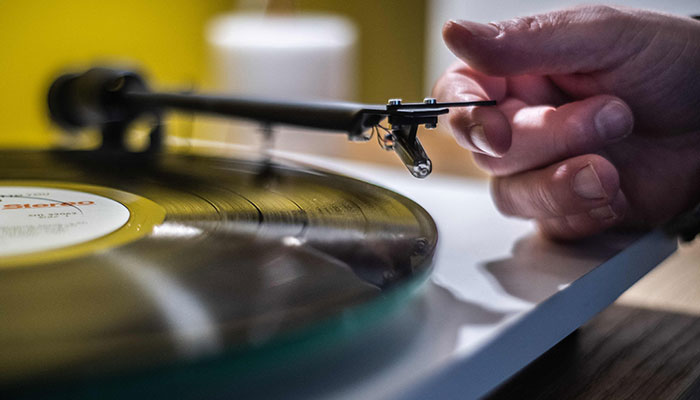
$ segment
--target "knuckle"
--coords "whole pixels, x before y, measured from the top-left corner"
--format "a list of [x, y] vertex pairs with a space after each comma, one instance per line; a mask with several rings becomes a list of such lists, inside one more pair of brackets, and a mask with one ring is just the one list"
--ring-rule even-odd
[[624, 14], [620, 10], [612, 6], [603, 4], [591, 4], [587, 5], [583, 5], [575, 7], [569, 10], [566, 13], [571, 15], [573, 18], [581, 20], [606, 20], [620, 17]]
[[491, 193], [496, 207], [502, 214], [510, 216], [518, 216], [518, 208], [515, 203], [515, 200], [510, 191], [506, 180], [498, 178], [493, 178], [491, 181]]
[[[619, 9], [613, 6], [600, 4], [582, 7], [579, 11], [578, 19], [584, 22], [596, 24], [601, 29], [611, 29], [619, 34], [627, 29], [635, 26], [638, 22], [639, 18], [634, 18], [629, 11]], [[637, 31], [637, 29], [632, 30]]]
[[620, 17], [623, 14], [619, 10], [611, 6], [602, 4], [594, 5], [589, 6], [590, 13], [599, 18], [603, 18], [607, 19]]
[[571, 23], [572, 18], [569, 12], [562, 12], [560, 11], [528, 16], [517, 17], [501, 23], [504, 34], [515, 33], [519, 34], [523, 33], [542, 34], [552, 34], [558, 29]]
[[518, 30], [525, 31], [538, 31], [542, 29], [541, 19], [534, 16], [528, 16], [524, 17], [521, 17], [514, 19], [514, 25]]
[[537, 184], [529, 186], [529, 196], [534, 205], [538, 208], [545, 214], [551, 216], [561, 216], [566, 215], [560, 203], [555, 200], [551, 192], [545, 184]]
[[505, 22], [504, 23], [504, 32], [538, 32], [544, 30], [550, 21], [550, 17], [545, 14], [544, 15], [528, 16], [517, 17]]

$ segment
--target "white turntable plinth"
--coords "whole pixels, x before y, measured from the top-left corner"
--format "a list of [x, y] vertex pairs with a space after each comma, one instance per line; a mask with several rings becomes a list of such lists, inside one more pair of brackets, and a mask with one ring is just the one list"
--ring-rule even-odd
[[483, 396], [594, 316], [677, 248], [677, 241], [658, 231], [635, 235], [608, 235], [572, 245], [555, 244], [537, 236], [531, 223], [501, 216], [491, 202], [486, 182], [446, 176], [431, 176], [419, 181], [405, 171], [372, 165], [317, 157], [284, 155], [288, 158], [326, 168], [384, 186], [413, 199], [432, 215], [438, 225], [439, 239], [433, 275], [419, 295], [381, 327], [347, 345], [344, 351], [311, 368], [289, 373], [286, 378], [263, 390], [270, 397], [368, 399], [407, 398], [411, 399], [452, 398], [468, 399]]

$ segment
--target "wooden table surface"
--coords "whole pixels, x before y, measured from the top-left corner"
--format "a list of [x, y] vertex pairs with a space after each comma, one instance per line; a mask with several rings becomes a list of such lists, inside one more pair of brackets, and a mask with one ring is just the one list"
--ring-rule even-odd
[[516, 399], [700, 399], [700, 239], [682, 248], [621, 296], [615, 303], [498, 388], [489, 396], [488, 400]]

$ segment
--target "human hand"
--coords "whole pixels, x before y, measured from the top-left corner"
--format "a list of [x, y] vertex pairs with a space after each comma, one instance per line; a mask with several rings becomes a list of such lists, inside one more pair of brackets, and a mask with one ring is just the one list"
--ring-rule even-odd
[[492, 194], [497, 207], [505, 214], [535, 219], [543, 233], [552, 238], [573, 239], [597, 233], [613, 226], [643, 227], [656, 226], [700, 201], [700, 22], [691, 19], [639, 10], [588, 6], [486, 25], [465, 21], [445, 23], [443, 34], [446, 44], [462, 60], [449, 68], [436, 84], [433, 95], [442, 101], [498, 100], [498, 107], [476, 107], [451, 110], [447, 117], [457, 142], [473, 152], [476, 163], [492, 175]]

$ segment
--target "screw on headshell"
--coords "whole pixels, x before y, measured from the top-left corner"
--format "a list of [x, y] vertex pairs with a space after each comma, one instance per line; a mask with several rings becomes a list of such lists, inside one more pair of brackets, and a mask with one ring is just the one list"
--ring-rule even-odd
[[396, 106], [401, 105], [402, 101], [402, 99], [398, 98], [392, 98], [394, 99], [389, 99], [388, 104], [388, 105], [392, 106]]
[[[438, 99], [430, 97], [425, 97], [423, 101], [424, 104], [436, 104]], [[434, 123], [427, 123], [423, 125], [425, 126], [424, 127], [429, 130], [436, 129], [438, 124]]]

